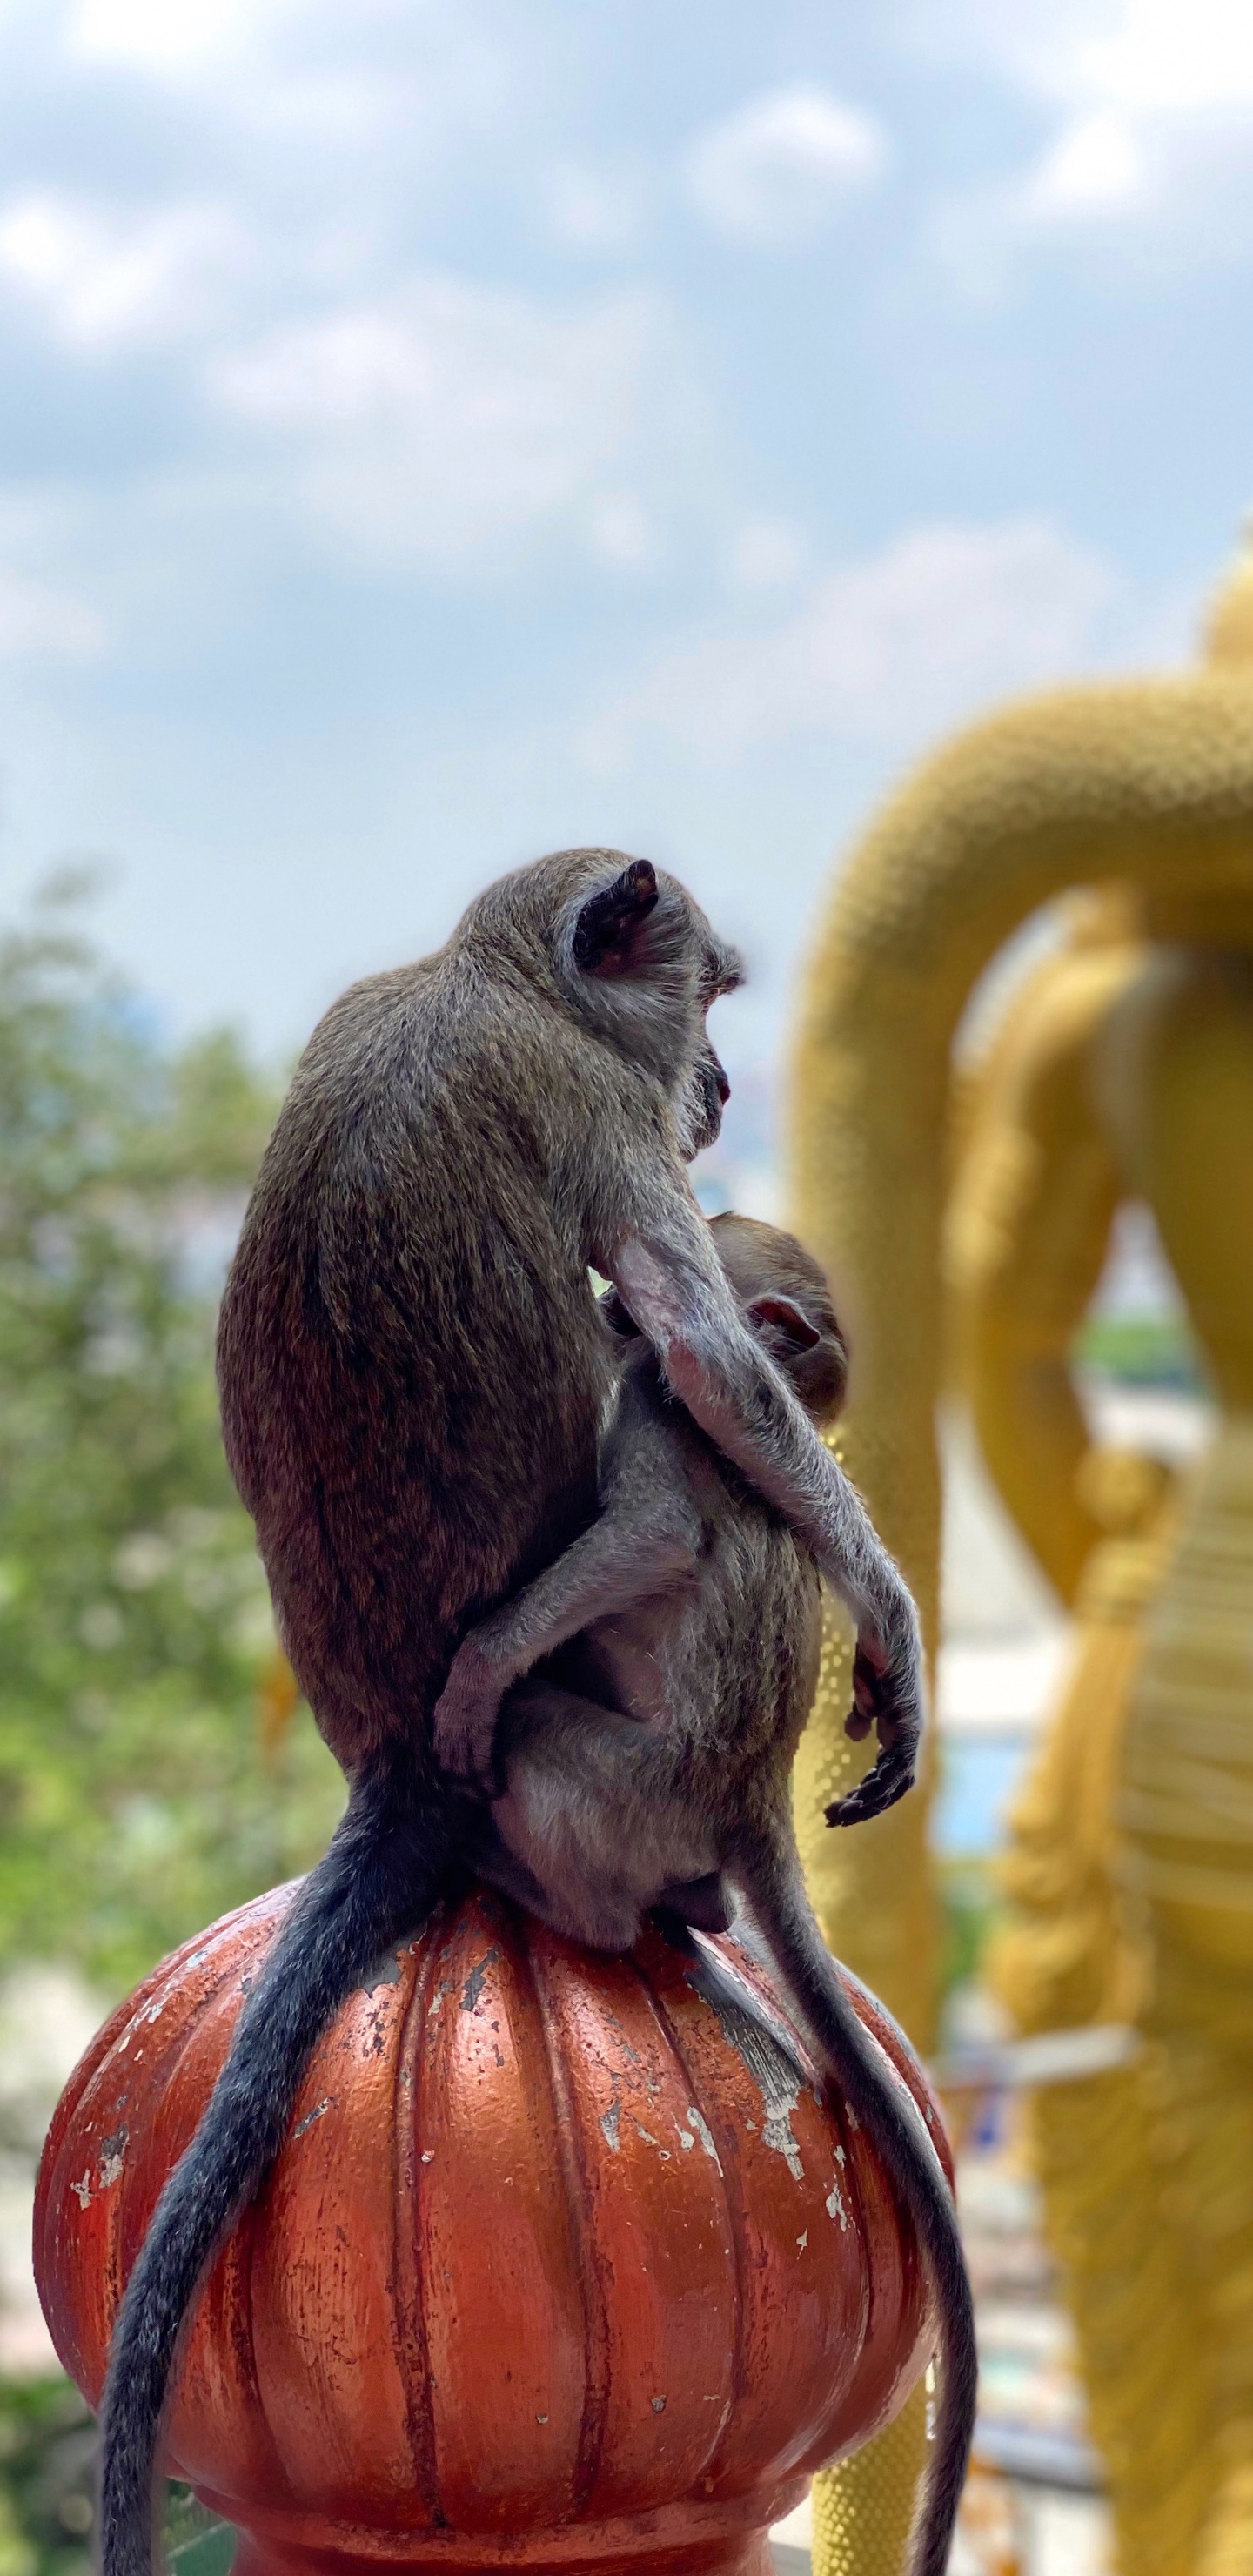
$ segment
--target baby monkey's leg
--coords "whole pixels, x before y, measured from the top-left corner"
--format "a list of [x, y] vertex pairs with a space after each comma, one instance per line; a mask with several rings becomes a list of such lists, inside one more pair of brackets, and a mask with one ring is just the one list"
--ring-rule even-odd
[[[539, 1903], [516, 1885], [521, 1900], [562, 1933], [599, 1948], [628, 1950], [638, 1937], [646, 1913], [662, 1904], [709, 1929], [717, 1906], [713, 1884], [719, 1851], [679, 1788], [667, 1729], [610, 1710], [549, 1683], [530, 1682], [511, 1695], [501, 1715], [501, 1756], [506, 1785], [491, 1807], [491, 1827], [509, 1856], [541, 1891]], [[475, 1852], [476, 1863], [501, 1886], [509, 1877]]]

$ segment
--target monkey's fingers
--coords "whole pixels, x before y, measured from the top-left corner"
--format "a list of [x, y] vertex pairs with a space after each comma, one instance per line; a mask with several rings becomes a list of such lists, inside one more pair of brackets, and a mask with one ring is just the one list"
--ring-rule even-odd
[[845, 1732], [855, 1741], [863, 1741], [873, 1725], [879, 1725], [882, 1733], [882, 1722], [890, 1717], [895, 1703], [888, 1669], [874, 1661], [866, 1647], [860, 1643], [855, 1654], [852, 1677], [853, 1707], [845, 1723]]

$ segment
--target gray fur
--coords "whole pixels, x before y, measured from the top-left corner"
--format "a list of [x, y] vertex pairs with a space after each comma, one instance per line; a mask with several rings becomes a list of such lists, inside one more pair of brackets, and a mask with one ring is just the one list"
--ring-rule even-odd
[[[803, 1886], [791, 1821], [790, 1770], [816, 1687], [820, 1634], [819, 1582], [813, 1558], [792, 1529], [667, 1392], [652, 1346], [636, 1342], [626, 1363], [620, 1403], [603, 1445], [600, 1517], [549, 1570], [463, 1640], [434, 1718], [440, 1758], [499, 1774], [490, 1817], [475, 1847], [479, 1870], [569, 1937], [609, 1950], [629, 1950], [652, 1909], [708, 1931], [727, 1928], [738, 1896], [822, 2065], [868, 2130], [909, 2205], [936, 2284], [945, 2355], [939, 2443], [913, 2562], [919, 2576], [937, 2576], [944, 2567], [970, 2446], [975, 2384], [972, 2308], [947, 2181], [918, 2111], [861, 2025], [823, 1943]], [[768, 1341], [779, 1376], [797, 1379], [838, 1332], [821, 1277], [792, 1239], [732, 1217], [710, 1230], [730, 1227], [744, 1322]], [[755, 1249], [757, 1278], [743, 1277]]]
[[884, 1748], [861, 1796], [886, 1801], [908, 1783], [921, 1706], [909, 1597], [847, 1486], [741, 1317], [689, 1188], [686, 1163], [717, 1134], [727, 1083], [704, 1027], [709, 1004], [738, 981], [738, 963], [676, 880], [608, 849], [582, 849], [545, 858], [488, 888], [435, 956], [355, 985], [327, 1014], [308, 1045], [264, 1157], [222, 1303], [218, 1371], [227, 1455], [256, 1529], [282, 1639], [314, 1717], [351, 1784], [346, 1823], [288, 1919], [246, 2006], [200, 2129], [162, 2195], [118, 2316], [105, 2395], [101, 2527], [105, 2576], [148, 2576], [153, 2466], [179, 2326], [224, 2229], [256, 2190], [277, 2149], [311, 2046], [354, 1980], [390, 1941], [417, 1927], [464, 1864], [482, 1802], [439, 1769], [431, 1738], [432, 1711], [461, 1638], [565, 1549], [596, 1518], [598, 1438], [618, 1380], [618, 1353], [589, 1289], [589, 1264], [618, 1282], [692, 1412], [797, 1526], [857, 1608]]

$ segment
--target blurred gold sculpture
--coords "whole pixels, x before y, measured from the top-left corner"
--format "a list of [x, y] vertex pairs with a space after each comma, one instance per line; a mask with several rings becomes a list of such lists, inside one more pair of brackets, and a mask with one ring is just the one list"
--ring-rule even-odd
[[[1253, 1406], [1253, 1092], [1238, 1124], [1239, 1064], [1253, 1085], [1253, 1030], [1241, 1021], [1253, 947], [1253, 559], [1219, 602], [1203, 667], [1179, 677], [1061, 690], [1011, 708], [969, 731], [924, 765], [880, 813], [840, 879], [811, 972], [794, 1085], [795, 1223], [830, 1268], [852, 1333], [855, 1367], [841, 1450], [917, 1594], [935, 1640], [941, 1516], [935, 1421], [943, 1336], [942, 1254], [953, 1035], [975, 982], [1011, 932], [1040, 906], [1077, 887], [1135, 887], [1147, 954], [1118, 968], [1108, 915], [1088, 984], [1109, 976], [1107, 1031], [1107, 1093], [1125, 1104], [1119, 1134], [1097, 1137], [1095, 1177], [1069, 1166], [1075, 1228], [1071, 1285], [1104, 1247], [1097, 1215], [1115, 1163], [1126, 1187], [1150, 1198], [1227, 1405]], [[1160, 2411], [1183, 2375], [1184, 2451], [1203, 2422], [1229, 2466], [1217, 2482], [1196, 2569], [1213, 2576], [1253, 2566], [1253, 2336], [1253, 2102], [1253, 2011], [1235, 2009], [1253, 1927], [1253, 1866], [1242, 1874], [1238, 1832], [1252, 1843], [1253, 1647], [1235, 1604], [1253, 1594], [1253, 1437], [1234, 1429], [1196, 1507], [1148, 1647], [1129, 1756], [1150, 1950], [1158, 1966], [1152, 2009], [1156, 2058], [1194, 2110], [1165, 2122], [1177, 2199], [1198, 2241], [1188, 2258], [1201, 2347], [1225, 2339], [1219, 2395], [1189, 2369], [1189, 2342], [1125, 2404], [1136, 2362], [1112, 2349], [1109, 2427], [1146, 2408], [1168, 2454], [1173, 2436]], [[834, 1636], [797, 1779], [797, 1810], [815, 1897], [831, 1944], [882, 1991], [924, 2049], [933, 2041], [934, 1938], [923, 1796], [849, 1836], [823, 1835], [819, 1806], [845, 1765], [846, 1678]], [[1017, 1485], [1032, 1537], [1071, 1593], [1102, 1530], [1100, 1497], [1072, 1485], [1084, 1437], [1044, 1315], [1006, 1313], [1002, 1365], [1017, 1381], [1047, 1511]], [[916, 2418], [911, 2450], [903, 2422], [821, 2486], [814, 2503], [816, 2576], [898, 2576], [922, 2449]], [[1083, 1795], [1090, 1905], [1102, 1757], [1094, 1751]], [[1150, 1506], [1110, 1544], [1154, 1549], [1164, 1534]], [[1231, 1338], [1244, 1308], [1245, 1376], [1215, 1346], [1216, 1325]], [[1135, 1625], [1117, 1611], [1116, 1559], [1105, 1560], [1105, 1630]], [[1199, 1068], [1201, 1029], [1222, 1027], [1212, 1074]], [[1080, 2146], [1106, 2176], [1095, 2121]], [[1170, 1627], [1165, 1599], [1194, 1605]], [[1114, 1965], [1130, 1975], [1134, 1943]]]
[[[1145, 2002], [1147, 1959], [1121, 1904], [1116, 1861], [1116, 1792], [1132, 1683], [1141, 1654], [1144, 1615], [1161, 1581], [1175, 1518], [1171, 1479], [1153, 1458], [1091, 1448], [1066, 1361], [1102, 1264], [1113, 1212], [1126, 1187], [1102, 1117], [1104, 1035], [1152, 961], [1124, 893], [1076, 903], [1067, 940], [1015, 997], [981, 1072], [948, 1210], [948, 1271], [961, 1374], [987, 1460], [1016, 1519], [1078, 1621], [1070, 1678], [1013, 1818], [1013, 1852], [1003, 1874], [1018, 1917], [992, 1957], [992, 1979], [1023, 2034], [1127, 2024]], [[1121, 2567], [1140, 2576], [1185, 2576], [1207, 2499], [1212, 2408], [1207, 2352], [1188, 2283], [1185, 2245], [1170, 2216], [1171, 2170], [1163, 2150], [1162, 2065], [1145, 2050], [1037, 2092], [1032, 2129], [1049, 2230], [1075, 2325], [1094, 2435], [1106, 2461]]]

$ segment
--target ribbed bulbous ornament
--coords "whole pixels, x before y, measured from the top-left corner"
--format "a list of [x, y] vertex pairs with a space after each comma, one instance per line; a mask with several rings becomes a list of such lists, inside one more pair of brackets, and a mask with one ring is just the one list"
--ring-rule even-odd
[[[629, 1959], [579, 1951], [497, 1898], [475, 1889], [380, 1963], [371, 1985], [353, 1994], [312, 2059], [281, 2158], [214, 2264], [186, 2343], [168, 2429], [169, 2468], [242, 2532], [239, 2576], [308, 2576], [335, 2568], [734, 2571], [765, 2571], [767, 2525], [797, 2501], [810, 2470], [856, 2446], [897, 2410], [931, 2354], [935, 2327], [911, 2232], [863, 2135], [819, 2087], [762, 1974], [733, 1943], [705, 1944], [696, 1958], [651, 1933]], [[116, 2304], [166, 2175], [196, 2128], [248, 1987], [294, 1891], [288, 1887], [230, 1915], [159, 1968], [103, 2028], [67, 2086], [43, 2154], [36, 2219], [36, 2273], [58, 2354], [91, 2403], [99, 2401]], [[913, 2064], [901, 2067], [939, 2135], [938, 2115]]]

